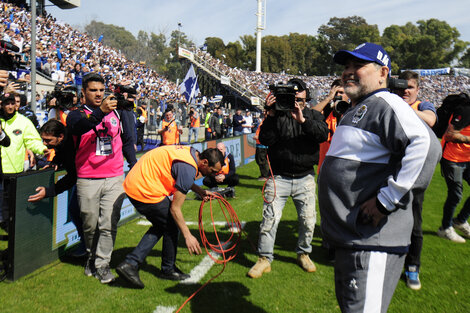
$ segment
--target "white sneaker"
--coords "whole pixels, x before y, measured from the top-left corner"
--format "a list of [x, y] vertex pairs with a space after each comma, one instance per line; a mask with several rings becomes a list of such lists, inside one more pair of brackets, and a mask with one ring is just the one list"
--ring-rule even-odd
[[466, 220], [464, 223], [458, 223], [454, 218], [453, 223], [454, 228], [462, 232], [464, 237], [469, 238], [470, 238], [470, 226]]
[[451, 226], [445, 229], [439, 228], [438, 232], [437, 230], [437, 235], [440, 237], [444, 238], [457, 243], [465, 243], [465, 239], [456, 233], [453, 227]]

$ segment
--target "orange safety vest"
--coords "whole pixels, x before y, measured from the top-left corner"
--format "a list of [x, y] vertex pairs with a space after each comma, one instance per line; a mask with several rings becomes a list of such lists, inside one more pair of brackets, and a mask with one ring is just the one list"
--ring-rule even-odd
[[66, 125], [67, 114], [61, 110], [59, 110], [59, 120], [65, 127]]
[[198, 118], [195, 118], [194, 115], [190, 117], [190, 125], [192, 128], [196, 128], [200, 127], [200, 124], [199, 115]]
[[422, 101], [417, 100], [417, 101], [410, 105], [412, 109], [415, 109], [413, 110], [418, 111], [418, 107], [421, 102]]
[[[448, 142], [442, 139], [441, 144], [443, 148], [443, 158], [449, 161], [457, 163], [464, 162], [470, 162], [470, 144], [464, 143], [460, 143]], [[465, 136], [470, 136], [470, 125], [459, 132]], [[452, 116], [450, 120], [452, 120]]]
[[47, 161], [51, 162], [55, 156], [56, 155], [55, 150], [56, 149], [50, 149], [50, 153], [47, 158]]
[[334, 115], [332, 111], [325, 121], [328, 126], [329, 132], [327, 141], [320, 143], [319, 148], [319, 160], [317, 169], [317, 173], [321, 172], [320, 171], [321, 166], [329, 149], [331, 143], [332, 137], [332, 136], [336, 130], [337, 123], [337, 119]]
[[221, 169], [217, 174], [218, 176], [218, 174], [222, 174], [227, 175], [229, 173], [229, 169], [230, 161], [228, 157], [228, 155], [227, 155], [224, 160], [224, 163]]
[[198, 169], [196, 161], [191, 154], [189, 146], [172, 145], [170, 146], [163, 146], [152, 150], [143, 155], [127, 175], [123, 185], [125, 191], [128, 196], [138, 201], [145, 203], [159, 203], [166, 197], [174, 194], [176, 190], [175, 181], [171, 174], [171, 168], [174, 161], [181, 161], [187, 163], [196, 169], [196, 178], [198, 174]]
[[259, 140], [259, 136], [261, 125], [263, 124], [264, 120], [264, 118], [260, 123], [255, 133], [256, 139], [257, 137], [256, 142], [256, 144], [261, 145], [260, 141]]
[[147, 118], [147, 113], [144, 107], [140, 106], [138, 107], [141, 109], [142, 115], [146, 120]]
[[171, 122], [166, 122], [164, 119], [162, 122], [162, 129], [165, 129], [166, 126], [168, 126], [168, 130], [163, 132], [162, 135], [162, 144], [165, 145], [172, 145], [179, 144], [179, 133], [177, 125], [175, 120], [169, 121]]

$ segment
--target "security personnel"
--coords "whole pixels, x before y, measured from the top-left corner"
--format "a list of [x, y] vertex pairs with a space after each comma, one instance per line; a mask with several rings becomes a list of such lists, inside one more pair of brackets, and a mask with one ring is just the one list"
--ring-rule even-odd
[[178, 236], [180, 231], [183, 235], [190, 254], [201, 254], [201, 249], [197, 239], [191, 233], [185, 222], [181, 209], [188, 191], [192, 190], [197, 193], [203, 198], [211, 194], [193, 183], [199, 175], [213, 175], [221, 170], [223, 159], [222, 153], [216, 149], [207, 149], [201, 153], [188, 146], [173, 145], [156, 148], [143, 155], [127, 176], [124, 183], [124, 190], [137, 211], [143, 215], [151, 222], [152, 226], [142, 238], [138, 245], [116, 269], [119, 275], [138, 288], [144, 287], [138, 273], [139, 268], [158, 240], [163, 237], [161, 273], [160, 278], [172, 280], [183, 280], [190, 277], [175, 266]]
[[40, 136], [32, 122], [25, 116], [17, 112], [15, 95], [11, 93], [6, 93], [1, 98], [1, 116], [0, 120], [2, 132], [10, 138], [10, 144], [1, 148], [1, 165], [3, 172], [3, 192], [0, 196], [2, 198], [0, 214], [4, 217], [0, 217], [0, 222], [8, 222], [10, 217], [8, 204], [11, 194], [10, 190], [11, 186], [11, 181], [10, 177], [15, 176], [15, 174], [23, 172], [26, 148], [37, 154], [48, 154], [49, 150], [43, 144]]
[[211, 116], [213, 112], [213, 110], [210, 110], [206, 113], [204, 125], [205, 129], [205, 140], [209, 140], [212, 139], [212, 131], [209, 125], [209, 123]]
[[182, 132], [182, 128], [178, 126], [175, 119], [172, 111], [167, 109], [164, 115], [164, 119], [162, 122], [161, 128], [158, 133], [162, 136], [162, 145], [176, 145], [180, 143], [180, 135]]

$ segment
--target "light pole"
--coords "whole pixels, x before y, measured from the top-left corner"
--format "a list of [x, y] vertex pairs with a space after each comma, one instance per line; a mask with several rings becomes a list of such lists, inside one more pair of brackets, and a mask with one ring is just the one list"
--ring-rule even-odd
[[[257, 0], [258, 4], [257, 17], [257, 25], [256, 29], [257, 33], [256, 57], [256, 72], [261, 72], [261, 42], [262, 36], [261, 31], [265, 29], [266, 23], [266, 1], [268, 0], [264, 0], [264, 13], [263, 10], [263, 0]], [[263, 20], [263, 15], [264, 17], [264, 23]]]
[[30, 78], [31, 86], [31, 108], [35, 114], [36, 112], [36, 0], [31, 0], [31, 38], [31, 57], [30, 55], [31, 63], [31, 80]]

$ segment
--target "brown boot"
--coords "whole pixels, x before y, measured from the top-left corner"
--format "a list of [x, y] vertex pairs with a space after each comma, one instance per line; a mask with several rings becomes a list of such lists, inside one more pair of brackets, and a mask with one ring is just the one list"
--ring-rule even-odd
[[308, 254], [298, 254], [297, 261], [297, 262], [300, 266], [304, 270], [307, 272], [314, 272], [316, 271], [316, 267], [314, 263], [310, 259]]
[[250, 270], [247, 275], [252, 278], [257, 278], [262, 277], [263, 273], [267, 273], [271, 271], [271, 268], [269, 260], [265, 257], [259, 257], [257, 262]]

